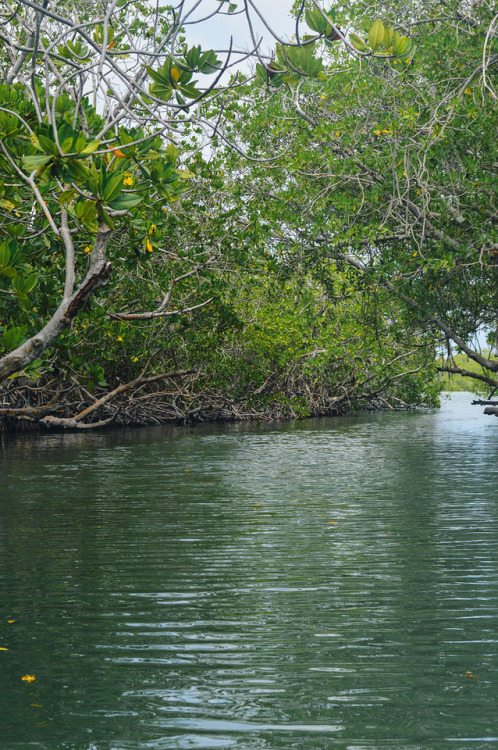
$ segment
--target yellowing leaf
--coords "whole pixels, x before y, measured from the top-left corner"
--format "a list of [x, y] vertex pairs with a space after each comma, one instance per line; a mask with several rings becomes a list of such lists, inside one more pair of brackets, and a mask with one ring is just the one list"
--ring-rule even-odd
[[363, 41], [360, 37], [353, 33], [350, 34], [350, 39], [352, 46], [359, 51], [366, 51], [369, 49], [368, 47]]
[[176, 68], [171, 68], [170, 72], [170, 76], [173, 82], [177, 83], [180, 77], [180, 71]]
[[195, 177], [195, 175], [192, 171], [187, 169], [183, 169], [183, 170], [178, 169], [174, 171], [179, 175], [181, 179], [191, 179]]
[[22, 676], [22, 680], [26, 682], [31, 682], [35, 680], [37, 678], [33, 675], [27, 675], [29, 674]]
[[377, 48], [383, 41], [385, 32], [385, 28], [381, 20], [377, 19], [373, 24], [369, 31], [368, 37], [368, 41], [369, 45], [374, 52]]
[[384, 46], [386, 50], [392, 45], [394, 31], [393, 27], [385, 27], [383, 42], [383, 46]]
[[0, 651], [7, 651], [9, 650], [5, 647], [0, 647]]

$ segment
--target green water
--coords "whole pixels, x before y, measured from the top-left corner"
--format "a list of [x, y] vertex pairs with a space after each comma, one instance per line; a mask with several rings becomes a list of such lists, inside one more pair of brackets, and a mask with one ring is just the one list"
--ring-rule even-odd
[[44, 750], [199, 749], [277, 750], [485, 748], [498, 742], [498, 422], [470, 406], [471, 394], [454, 394], [441, 411], [372, 415], [277, 425], [164, 429], [107, 434], [64, 434], [2, 439], [0, 490], [0, 647], [0, 702], [0, 748]]

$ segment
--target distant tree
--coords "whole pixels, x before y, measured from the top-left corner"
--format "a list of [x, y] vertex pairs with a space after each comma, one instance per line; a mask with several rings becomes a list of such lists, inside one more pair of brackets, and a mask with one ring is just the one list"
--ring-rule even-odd
[[[407, 339], [413, 330], [425, 330], [447, 342], [448, 356], [441, 369], [474, 377], [492, 390], [498, 386], [498, 360], [476, 346], [478, 332], [496, 325], [498, 248], [496, 190], [497, 21], [492, 4], [485, 0], [473, 4], [442, 0], [424, 0], [423, 4], [401, 0], [395, 3], [358, 4], [325, 12], [316, 1], [295, 4], [299, 30], [302, 50], [279, 49], [271, 70], [258, 66], [258, 93], [248, 90], [246, 103], [237, 102], [235, 119], [226, 135], [256, 160], [251, 166], [240, 159], [233, 169], [238, 170], [237, 190], [243, 201], [257, 206], [263, 222], [273, 227], [273, 245], [284, 258], [322, 268], [324, 258], [330, 260], [330, 274], [349, 266], [358, 286], [373, 299], [388, 294], [404, 305]], [[483, 368], [480, 372], [467, 372], [453, 361], [450, 346], [457, 347]], [[314, 58], [323, 62], [310, 78], [296, 77]], [[257, 160], [278, 154], [281, 158], [264, 167]]]
[[[40, 0], [4, 1], [0, 13], [0, 381], [38, 362], [99, 289], [108, 284], [115, 290], [112, 307], [105, 312], [117, 320], [154, 320], [201, 308], [210, 301], [184, 280], [197, 279], [218, 260], [217, 242], [202, 248], [186, 240], [179, 247], [172, 205], [184, 194], [194, 173], [182, 166], [182, 160], [202, 150], [215, 124], [199, 118], [198, 103], [214, 101], [227, 86], [236, 87], [241, 81], [236, 75], [227, 83], [231, 66], [250, 54], [230, 48], [219, 54], [187, 43], [188, 25], [198, 25], [215, 16], [237, 12], [236, 5], [223, 0], [214, 4], [199, 1], [194, 8], [183, 1], [163, 8], [138, 0]], [[131, 278], [142, 278], [142, 289], [133, 303], [121, 294], [126, 287], [138, 295]], [[184, 216], [184, 237], [188, 232], [188, 217]]]

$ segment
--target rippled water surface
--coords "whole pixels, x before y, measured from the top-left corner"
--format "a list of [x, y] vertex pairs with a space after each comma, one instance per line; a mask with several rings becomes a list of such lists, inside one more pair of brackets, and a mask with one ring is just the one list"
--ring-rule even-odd
[[274, 425], [150, 430], [108, 434], [49, 435], [2, 439], [0, 502], [0, 748], [89, 750], [154, 749], [323, 750], [331, 748], [464, 748], [474, 750], [498, 743], [498, 422], [470, 404], [470, 394], [454, 394], [439, 412], [396, 413]]

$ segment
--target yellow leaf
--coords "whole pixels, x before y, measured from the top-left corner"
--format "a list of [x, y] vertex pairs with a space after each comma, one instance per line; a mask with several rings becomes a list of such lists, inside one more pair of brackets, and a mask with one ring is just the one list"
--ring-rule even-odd
[[383, 41], [385, 33], [385, 27], [380, 19], [376, 19], [372, 25], [369, 32], [368, 37], [368, 43], [374, 53], [377, 48]]
[[126, 155], [119, 149], [117, 149], [113, 151], [113, 154], [119, 158], [126, 158]]
[[7, 651], [9, 650], [5, 647], [0, 647], [0, 651]]
[[173, 82], [178, 82], [180, 75], [180, 71], [176, 68], [171, 68], [170, 72], [170, 76]]
[[146, 247], [148, 252], [152, 252], [153, 251], [153, 247], [150, 242], [148, 238], [146, 241]]
[[22, 676], [22, 680], [26, 682], [31, 682], [35, 680], [37, 678], [33, 675], [27, 675], [29, 674]]

